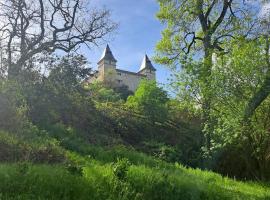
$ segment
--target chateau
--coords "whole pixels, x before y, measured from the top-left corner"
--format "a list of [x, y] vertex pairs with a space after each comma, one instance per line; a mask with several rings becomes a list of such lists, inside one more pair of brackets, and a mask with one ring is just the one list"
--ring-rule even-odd
[[142, 79], [155, 80], [156, 80], [156, 70], [153, 66], [147, 55], [144, 56], [142, 63], [138, 72], [132, 72], [119, 69], [116, 68], [116, 66], [117, 60], [115, 59], [109, 46], [107, 45], [98, 64], [98, 69], [90, 79], [89, 82], [99, 81], [107, 84], [113, 87], [116, 87], [127, 86], [129, 90], [134, 92], [137, 88], [139, 84]]

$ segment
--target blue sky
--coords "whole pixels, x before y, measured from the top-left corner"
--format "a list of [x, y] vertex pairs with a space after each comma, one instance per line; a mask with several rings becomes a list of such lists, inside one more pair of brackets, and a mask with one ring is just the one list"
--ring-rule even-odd
[[[111, 10], [113, 20], [119, 24], [119, 27], [113, 37], [108, 39], [110, 47], [116, 59], [118, 60], [117, 67], [121, 69], [137, 72], [141, 64], [145, 52], [150, 58], [154, 56], [155, 46], [161, 37], [161, 32], [163, 28], [161, 23], [157, 20], [156, 15], [159, 9], [159, 6], [156, 0], [90, 0], [91, 6], [102, 8], [105, 7]], [[93, 68], [96, 69], [97, 63], [99, 60], [106, 45], [106, 41], [104, 44], [99, 47], [94, 48], [90, 50], [83, 48], [83, 52], [87, 57]], [[170, 78], [170, 71], [164, 66], [158, 65], [152, 61], [157, 70], [157, 81], [160, 83], [168, 83], [167, 79]], [[266, 3], [261, 11], [261, 15], [269, 12], [270, 3]], [[248, 2], [251, 3], [255, 2], [251, 0]]]
[[[162, 26], [155, 16], [159, 8], [159, 6], [156, 0], [92, 0], [92, 5], [94, 5], [102, 8], [104, 6], [112, 11], [112, 17], [120, 26], [112, 38], [110, 38], [109, 43], [111, 49], [116, 59], [118, 60], [117, 67], [126, 70], [137, 72], [139, 69], [145, 53], [151, 58], [154, 54], [155, 46], [161, 37]], [[91, 50], [86, 50], [85, 53], [88, 59], [91, 63], [91, 66], [95, 68], [106, 44]], [[165, 83], [170, 74], [166, 67], [159, 66], [152, 61], [157, 70], [157, 81], [161, 83]]]

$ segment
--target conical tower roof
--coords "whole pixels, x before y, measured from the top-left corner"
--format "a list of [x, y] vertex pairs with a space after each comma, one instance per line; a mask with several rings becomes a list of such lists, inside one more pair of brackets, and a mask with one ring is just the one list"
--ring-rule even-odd
[[117, 61], [114, 57], [110, 48], [108, 44], [107, 44], [105, 49], [99, 62], [98, 63], [103, 60], [108, 60], [112, 61], [117, 62]]
[[149, 69], [153, 71], [157, 71], [156, 70], [153, 66], [150, 60], [146, 54], [145, 55], [141, 65], [140, 70], [141, 71], [145, 69]]

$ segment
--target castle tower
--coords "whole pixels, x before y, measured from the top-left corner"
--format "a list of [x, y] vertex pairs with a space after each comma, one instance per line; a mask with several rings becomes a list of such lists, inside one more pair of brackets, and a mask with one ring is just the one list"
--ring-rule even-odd
[[156, 80], [156, 70], [153, 66], [150, 60], [147, 55], [145, 55], [143, 60], [139, 71], [138, 74], [142, 74], [147, 76], [146, 77], [150, 80]]
[[111, 84], [110, 85], [114, 84], [116, 75], [116, 65], [117, 61], [114, 57], [111, 50], [110, 49], [109, 45], [107, 45], [98, 64], [99, 78], [98, 76], [99, 81], [101, 81], [107, 84]]
[[116, 66], [117, 60], [115, 59], [109, 46], [107, 45], [98, 64], [98, 70], [89, 78], [88, 83], [100, 82], [105, 84], [113, 88], [120, 88], [125, 87], [129, 90], [133, 92], [135, 92], [138, 87], [138, 86], [142, 80], [146, 79], [151, 80], [156, 80], [156, 69], [155, 69], [147, 55], [145, 55], [139, 71], [140, 72], [135, 72], [119, 69], [116, 68]]

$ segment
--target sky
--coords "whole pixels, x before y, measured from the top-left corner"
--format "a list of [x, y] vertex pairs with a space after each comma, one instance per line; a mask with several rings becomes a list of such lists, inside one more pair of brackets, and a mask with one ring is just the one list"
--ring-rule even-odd
[[[146, 53], [150, 59], [154, 56], [155, 46], [161, 37], [162, 25], [155, 16], [159, 8], [159, 6], [156, 0], [91, 0], [92, 5], [102, 8], [105, 7], [112, 11], [112, 19], [119, 24], [119, 26], [114, 35], [108, 42], [114, 56], [117, 60], [117, 68], [134, 72], [138, 72], [144, 56]], [[104, 44], [91, 50], [85, 50], [85, 54], [94, 69], [95, 69], [104, 49], [106, 45], [104, 42]], [[157, 81], [160, 83], [166, 83], [170, 73], [166, 67], [158, 65], [152, 61], [153, 64], [157, 70]]]
[[[94, 48], [90, 50], [84, 49], [83, 52], [87, 57], [93, 69], [97, 69], [97, 64], [107, 43], [108, 43], [114, 56], [117, 60], [117, 68], [130, 71], [137, 72], [139, 69], [142, 61], [145, 54], [147, 54], [150, 58], [154, 56], [155, 46], [157, 42], [161, 39], [161, 32], [164, 28], [155, 16], [159, 9], [159, 6], [156, 0], [90, 0], [92, 6], [102, 8], [104, 7], [111, 10], [113, 20], [119, 24], [119, 26], [114, 35], [113, 38], [109, 38], [103, 45]], [[152, 58], [153, 64], [157, 70], [157, 81], [163, 84], [168, 82], [167, 78], [170, 78], [170, 72], [166, 66], [161, 66], [155, 63]], [[269, 13], [270, 4], [267, 0], [260, 12], [261, 16]], [[254, 0], [250, 0], [249, 3], [255, 2]]]

